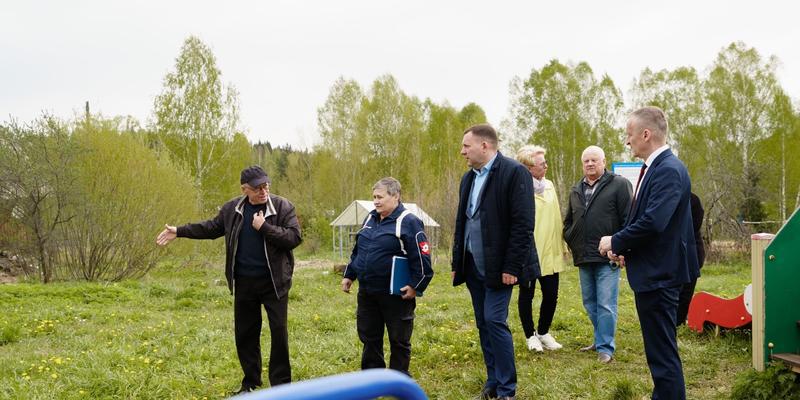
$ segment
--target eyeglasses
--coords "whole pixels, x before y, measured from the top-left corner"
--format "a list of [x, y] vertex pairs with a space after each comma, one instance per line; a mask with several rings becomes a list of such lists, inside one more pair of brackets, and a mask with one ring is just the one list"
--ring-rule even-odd
[[246, 188], [250, 189], [252, 191], [257, 192], [264, 191], [268, 191], [269, 189], [269, 183], [265, 183], [256, 187], [251, 187], [253, 186], [246, 185]]

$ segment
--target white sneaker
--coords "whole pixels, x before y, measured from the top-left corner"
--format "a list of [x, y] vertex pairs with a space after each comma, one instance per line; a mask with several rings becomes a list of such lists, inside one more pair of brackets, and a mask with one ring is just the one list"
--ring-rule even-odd
[[543, 352], [544, 350], [537, 334], [534, 333], [532, 336], [527, 339], [527, 346], [529, 350], [539, 352]]
[[550, 350], [557, 350], [562, 348], [563, 346], [559, 344], [549, 333], [544, 335], [535, 335], [538, 337], [538, 341], [545, 349]]

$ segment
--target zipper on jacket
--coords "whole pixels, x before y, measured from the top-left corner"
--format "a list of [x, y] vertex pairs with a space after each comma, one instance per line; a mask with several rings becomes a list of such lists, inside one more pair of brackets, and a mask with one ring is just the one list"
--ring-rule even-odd
[[235, 273], [236, 257], [236, 253], [238, 249], [238, 236], [240, 232], [242, 226], [241, 221], [243, 221], [243, 215], [239, 208], [242, 203], [240, 202], [234, 209], [235, 211], [241, 218], [238, 226], [235, 226], [234, 235], [230, 238], [233, 243], [233, 250], [231, 266], [231, 291], [235, 299]]
[[266, 246], [266, 238], [264, 238], [263, 242], [263, 246], [266, 259], [267, 263], [268, 271], [270, 275], [272, 282], [272, 283], [276, 296], [277, 299], [281, 299], [278, 293], [277, 288], [272, 271]]

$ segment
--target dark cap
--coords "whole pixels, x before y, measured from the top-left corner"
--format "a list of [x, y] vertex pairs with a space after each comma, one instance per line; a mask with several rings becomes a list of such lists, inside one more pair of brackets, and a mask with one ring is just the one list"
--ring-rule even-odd
[[266, 173], [261, 167], [256, 165], [257, 166], [248, 167], [242, 170], [240, 180], [240, 184], [247, 184], [255, 189], [265, 183], [269, 183], [270, 179]]

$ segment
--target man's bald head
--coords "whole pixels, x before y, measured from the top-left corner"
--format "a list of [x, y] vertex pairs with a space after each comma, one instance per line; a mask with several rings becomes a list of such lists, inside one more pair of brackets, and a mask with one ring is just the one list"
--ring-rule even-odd
[[598, 156], [600, 159], [605, 160], [605, 157], [604, 150], [598, 146], [593, 145], [589, 145], [582, 153], [581, 159], [583, 160], [588, 154], [592, 154]]
[[600, 178], [605, 171], [605, 155], [603, 149], [593, 145], [586, 148], [583, 152], [581, 158], [584, 175], [590, 181], [594, 181]]

